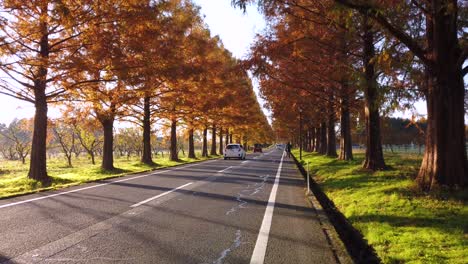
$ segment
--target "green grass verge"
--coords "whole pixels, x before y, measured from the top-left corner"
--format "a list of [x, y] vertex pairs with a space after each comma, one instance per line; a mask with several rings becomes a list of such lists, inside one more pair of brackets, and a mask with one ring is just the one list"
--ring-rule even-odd
[[[417, 191], [414, 184], [413, 179], [417, 173], [421, 160], [420, 156], [408, 154], [395, 154], [385, 153], [385, 160], [391, 169], [373, 173], [360, 168], [364, 157], [363, 153], [356, 153], [355, 161], [347, 162], [325, 157], [314, 153], [305, 153], [302, 163], [310, 161], [310, 169], [314, 178], [330, 199], [334, 202], [337, 207], [364, 236], [375, 249], [377, 253], [384, 263], [468, 263], [468, 211], [467, 200], [468, 194], [467, 190], [454, 193], [446, 191], [428, 194]], [[293, 150], [294, 155], [298, 157], [298, 150]]]
[[132, 157], [129, 159], [122, 157], [114, 159], [114, 165], [117, 169], [114, 171], [103, 171], [100, 167], [101, 160], [97, 158], [95, 166], [91, 164], [90, 160], [83, 155], [78, 159], [72, 159], [72, 168], [68, 167], [64, 158], [54, 158], [47, 161], [48, 174], [52, 177], [52, 183], [48, 186], [43, 186], [40, 182], [26, 178], [29, 167], [29, 163], [23, 164], [19, 161], [0, 161], [0, 198], [4, 198], [47, 190], [63, 188], [99, 180], [127, 175], [128, 174], [141, 172], [204, 160], [212, 158], [219, 158], [219, 156], [213, 156], [208, 158], [190, 159], [182, 156], [179, 162], [170, 161], [166, 154], [164, 158], [159, 156], [152, 160], [156, 163], [151, 166], [144, 164], [139, 161], [139, 157]]

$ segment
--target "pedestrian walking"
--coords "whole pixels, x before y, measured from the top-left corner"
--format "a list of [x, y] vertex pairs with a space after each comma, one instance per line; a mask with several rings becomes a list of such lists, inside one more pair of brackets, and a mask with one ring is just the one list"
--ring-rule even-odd
[[286, 151], [289, 159], [291, 156], [291, 145], [289, 141], [286, 146]]

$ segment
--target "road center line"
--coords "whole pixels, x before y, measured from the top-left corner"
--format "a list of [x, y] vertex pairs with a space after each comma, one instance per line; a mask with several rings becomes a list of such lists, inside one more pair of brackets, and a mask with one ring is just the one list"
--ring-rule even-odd
[[271, 225], [275, 203], [281, 172], [283, 159], [284, 157], [284, 152], [283, 152], [279, 166], [277, 172], [274, 184], [271, 191], [266, 209], [260, 230], [257, 239], [250, 263], [253, 264], [263, 264], [264, 262]]
[[82, 191], [95, 188], [113, 184], [123, 182], [129, 181], [154, 175], [169, 172], [169, 171], [182, 169], [195, 166], [213, 162], [217, 160], [210, 160], [212, 161], [208, 161], [180, 167], [177, 167], [169, 170], [165, 170], [138, 176], [132, 177], [101, 184], [86, 187], [73, 190], [54, 194], [35, 198], [17, 202], [1, 205], [0, 204], [0, 209], [13, 206], [27, 203], [54, 197], [68, 194]]
[[144, 204], [156, 199], [157, 199], [171, 193], [175, 191], [183, 188], [192, 184], [193, 184], [193, 182], [189, 182], [191, 183], [188, 183], [178, 187], [166, 192], [160, 194], [145, 200], [131, 206], [133, 208], [137, 207]]

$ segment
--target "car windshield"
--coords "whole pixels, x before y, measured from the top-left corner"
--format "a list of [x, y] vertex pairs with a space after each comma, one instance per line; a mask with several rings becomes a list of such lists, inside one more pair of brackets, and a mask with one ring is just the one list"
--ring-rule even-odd
[[238, 149], [241, 147], [238, 145], [229, 145], [225, 148], [230, 149], [232, 150], [233, 149]]

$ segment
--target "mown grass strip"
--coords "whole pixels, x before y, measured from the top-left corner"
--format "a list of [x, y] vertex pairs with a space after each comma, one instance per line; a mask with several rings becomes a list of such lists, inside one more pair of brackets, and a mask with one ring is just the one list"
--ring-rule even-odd
[[96, 160], [96, 164], [92, 165], [86, 157], [82, 157], [73, 160], [73, 167], [67, 167], [64, 159], [54, 158], [48, 160], [48, 172], [52, 179], [52, 183], [47, 186], [43, 186], [40, 182], [26, 178], [28, 170], [28, 164], [22, 164], [18, 161], [0, 161], [0, 198], [5, 198], [48, 190], [52, 190], [64, 188], [90, 182], [117, 177], [124, 176], [130, 174], [143, 172], [206, 160], [208, 159], [219, 158], [219, 156], [215, 156], [207, 158], [191, 159], [183, 157], [177, 162], [169, 160], [167, 156], [165, 157], [158, 157], [154, 159], [155, 164], [151, 166], [140, 162], [138, 157], [132, 157], [128, 159], [124, 157], [116, 158], [114, 163], [117, 169], [113, 171], [103, 171], [100, 167], [100, 160]]
[[[347, 162], [325, 157], [314, 153], [304, 153], [302, 162], [310, 162], [310, 167], [315, 179], [323, 190], [336, 206], [363, 235], [374, 248], [384, 263], [468, 263], [468, 208], [467, 203], [468, 191], [449, 192], [443, 190], [436, 193], [427, 194], [419, 192], [414, 185], [413, 179], [416, 174], [420, 164], [420, 157], [415, 155], [386, 153], [385, 157], [390, 169], [372, 173], [361, 168], [363, 153], [357, 153], [355, 161]], [[294, 155], [298, 157], [298, 150], [293, 150]]]

